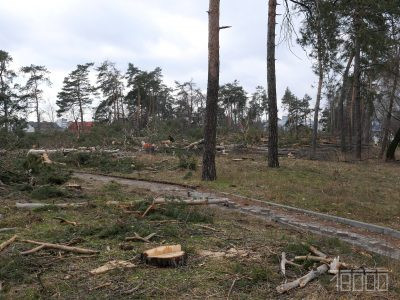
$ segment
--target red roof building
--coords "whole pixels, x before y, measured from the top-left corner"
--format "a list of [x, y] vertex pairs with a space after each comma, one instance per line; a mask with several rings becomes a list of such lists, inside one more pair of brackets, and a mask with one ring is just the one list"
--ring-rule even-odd
[[68, 127], [68, 130], [72, 132], [78, 132], [79, 129], [82, 132], [89, 132], [94, 125], [94, 122], [82, 122], [84, 123], [78, 122], [71, 122]]

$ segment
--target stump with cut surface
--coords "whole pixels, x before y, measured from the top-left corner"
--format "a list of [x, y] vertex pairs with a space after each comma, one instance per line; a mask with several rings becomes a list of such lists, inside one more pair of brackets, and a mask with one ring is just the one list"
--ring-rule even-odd
[[142, 253], [141, 257], [144, 262], [148, 264], [160, 267], [176, 267], [181, 266], [186, 264], [186, 260], [187, 256], [185, 252], [181, 250], [181, 245], [171, 245], [169, 246], [161, 246], [156, 248], [150, 249]]

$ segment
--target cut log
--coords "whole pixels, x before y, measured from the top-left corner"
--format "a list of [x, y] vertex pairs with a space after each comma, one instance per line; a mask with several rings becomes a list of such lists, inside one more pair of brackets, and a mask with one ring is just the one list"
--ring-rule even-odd
[[4, 242], [0, 244], [0, 252], [2, 251], [10, 245], [16, 240], [18, 236], [16, 235], [12, 236], [11, 238]]
[[200, 205], [219, 204], [223, 204], [221, 203], [228, 204], [229, 200], [225, 198], [215, 199], [190, 199], [186, 200], [174, 199], [166, 199], [162, 197], [161, 197], [154, 199], [154, 204], [165, 204], [170, 203], [181, 204], [179, 203], [190, 205]]
[[281, 294], [286, 292], [297, 287], [304, 287], [307, 283], [323, 274], [327, 272], [329, 268], [326, 264], [324, 264], [320, 266], [315, 270], [310, 271], [309, 273], [304, 276], [297, 279], [291, 282], [286, 283], [281, 285], [276, 288], [277, 292]]
[[33, 249], [24, 252], [29, 252], [26, 254], [30, 254], [38, 251], [42, 249], [52, 249], [63, 250], [63, 251], [76, 253], [83, 254], [97, 254], [100, 252], [96, 250], [74, 247], [64, 245], [41, 242], [30, 240], [21, 240], [21, 242], [29, 243], [34, 244], [40, 246]]
[[305, 256], [297, 256], [293, 259], [296, 260], [308, 260], [322, 262], [328, 264], [330, 264], [331, 263], [333, 259], [329, 258], [319, 257], [321, 256], [314, 256], [309, 255]]
[[137, 266], [127, 261], [121, 260], [114, 260], [109, 262], [108, 262], [104, 265], [98, 268], [92, 270], [89, 272], [93, 275], [96, 275], [108, 272], [109, 271], [114, 269], [118, 269], [133, 268]]
[[53, 163], [52, 159], [51, 161], [47, 153], [46, 152], [42, 154], [43, 163], [47, 164], [51, 164]]
[[176, 267], [181, 266], [186, 264], [187, 254], [181, 249], [181, 245], [172, 245], [168, 246], [162, 246], [148, 250], [142, 253], [141, 257], [144, 262], [148, 264], [160, 267]]
[[199, 140], [186, 146], [186, 147], [183, 148], [187, 150], [188, 150], [193, 148], [204, 143], [204, 139], [200, 139], [202, 140]]
[[55, 206], [60, 208], [81, 207], [87, 205], [87, 202], [75, 203], [68, 203], [56, 204], [36, 203], [18, 203], [17, 201], [16, 206], [16, 208], [25, 209], [33, 209], [49, 207], [50, 208]]

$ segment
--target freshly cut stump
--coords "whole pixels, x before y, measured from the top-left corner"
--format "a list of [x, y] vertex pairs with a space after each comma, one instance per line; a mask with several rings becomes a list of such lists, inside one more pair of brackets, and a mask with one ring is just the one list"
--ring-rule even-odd
[[181, 266], [186, 264], [187, 254], [181, 249], [181, 245], [170, 245], [168, 246], [161, 246], [156, 248], [150, 249], [142, 253], [141, 257], [144, 262], [148, 264], [160, 267], [176, 267]]

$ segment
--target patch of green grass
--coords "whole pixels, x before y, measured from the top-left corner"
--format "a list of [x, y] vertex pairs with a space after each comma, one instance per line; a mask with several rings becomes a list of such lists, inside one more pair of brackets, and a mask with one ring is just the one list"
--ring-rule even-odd
[[58, 156], [57, 159], [65, 163], [70, 166], [80, 168], [91, 168], [99, 171], [105, 173], [117, 172], [122, 173], [131, 173], [131, 172], [143, 169], [143, 164], [131, 157], [127, 157], [119, 158], [114, 157], [110, 154], [106, 153], [97, 153], [99, 152], [92, 153], [79, 152], [75, 153], [71, 153], [64, 157]]
[[53, 198], [65, 197], [67, 195], [66, 191], [56, 186], [48, 185], [43, 185], [45, 186], [40, 186], [34, 189], [30, 194], [33, 199], [42, 200]]

